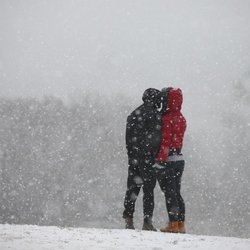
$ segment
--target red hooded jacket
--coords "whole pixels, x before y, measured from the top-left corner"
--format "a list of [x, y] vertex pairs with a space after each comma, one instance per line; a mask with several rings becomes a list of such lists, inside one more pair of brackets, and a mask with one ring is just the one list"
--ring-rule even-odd
[[183, 97], [181, 89], [171, 89], [168, 94], [167, 101], [167, 112], [163, 115], [162, 120], [162, 139], [159, 153], [156, 160], [159, 162], [167, 162], [169, 154], [171, 149], [176, 149], [179, 151], [181, 150], [183, 143], [184, 134], [186, 129], [186, 121], [185, 117], [181, 114], [181, 108], [183, 100]]

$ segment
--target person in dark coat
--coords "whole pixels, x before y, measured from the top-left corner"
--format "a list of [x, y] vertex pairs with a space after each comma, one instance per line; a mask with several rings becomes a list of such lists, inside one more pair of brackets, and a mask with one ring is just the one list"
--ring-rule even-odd
[[161, 105], [161, 91], [153, 88], [150, 88], [144, 91], [143, 98], [143, 104], [134, 110], [127, 118], [126, 133], [126, 144], [128, 159], [128, 167], [127, 190], [125, 196], [124, 205], [125, 209], [123, 213], [123, 217], [125, 220], [127, 229], [134, 229], [133, 218], [133, 214], [135, 210], [135, 203], [141, 188], [143, 189], [143, 213], [144, 215], [143, 230], [151, 230], [156, 231], [152, 223], [153, 212], [154, 208], [154, 190], [156, 183], [156, 178], [153, 166], [155, 162], [156, 157], [159, 152], [161, 139], [161, 113], [157, 110]]
[[157, 157], [155, 166], [157, 179], [163, 192], [164, 192], [169, 221], [166, 227], [159, 229], [163, 232], [178, 233], [185, 233], [185, 204], [181, 194], [181, 180], [185, 163], [181, 150], [182, 150], [184, 136], [186, 129], [186, 120], [181, 111], [183, 97], [181, 89], [168, 88], [163, 90], [163, 98], [164, 96], [162, 114], [162, 137], [160, 151]]

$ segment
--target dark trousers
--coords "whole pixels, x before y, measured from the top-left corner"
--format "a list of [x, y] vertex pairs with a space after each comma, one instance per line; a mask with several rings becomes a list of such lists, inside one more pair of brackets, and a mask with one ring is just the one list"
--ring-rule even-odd
[[128, 217], [133, 218], [133, 214], [135, 210], [135, 202], [142, 186], [143, 192], [143, 207], [144, 221], [146, 222], [151, 221], [153, 215], [154, 205], [154, 189], [156, 184], [156, 180], [155, 171], [153, 167], [154, 162], [151, 160], [144, 157], [137, 157], [137, 159], [129, 158], [128, 166], [128, 170], [127, 189], [125, 196], [124, 205], [125, 209], [123, 213], [123, 219]]
[[185, 161], [177, 161], [175, 162], [169, 162], [163, 167], [165, 168], [157, 169], [156, 167], [156, 175], [161, 189], [164, 193], [165, 197], [167, 212], [168, 210], [169, 221], [185, 221], [185, 204], [183, 199], [181, 195], [181, 180], [184, 169], [185, 163]]

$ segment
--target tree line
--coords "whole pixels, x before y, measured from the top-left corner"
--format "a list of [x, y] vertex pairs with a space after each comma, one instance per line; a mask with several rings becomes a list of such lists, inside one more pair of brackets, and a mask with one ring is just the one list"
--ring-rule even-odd
[[[0, 98], [0, 223], [30, 224], [64, 226], [84, 226], [114, 228], [123, 228], [122, 212], [123, 208], [123, 198], [126, 190], [127, 160], [125, 145], [125, 133], [126, 117], [135, 107], [138, 103], [126, 96], [121, 95], [113, 98], [102, 96], [94, 92], [85, 92], [80, 98], [66, 102], [58, 98], [51, 96], [40, 99], [32, 98]], [[249, 185], [250, 177], [248, 149], [250, 148], [249, 141], [249, 118], [243, 111], [249, 103], [247, 97], [242, 101], [240, 90], [244, 92], [244, 85], [235, 89], [233, 99], [234, 109], [217, 111], [218, 123], [216, 127], [211, 127], [211, 134], [204, 134], [198, 121], [196, 127], [189, 127], [186, 136], [184, 146], [184, 152], [186, 160], [186, 167], [183, 178], [183, 195], [186, 201], [187, 209], [188, 232], [202, 234], [247, 237], [250, 233], [248, 229], [250, 224], [249, 207]], [[159, 226], [166, 222], [167, 218], [163, 196], [157, 186], [155, 193], [155, 224]], [[138, 225], [141, 221], [142, 216], [140, 199], [138, 199], [137, 211]]]

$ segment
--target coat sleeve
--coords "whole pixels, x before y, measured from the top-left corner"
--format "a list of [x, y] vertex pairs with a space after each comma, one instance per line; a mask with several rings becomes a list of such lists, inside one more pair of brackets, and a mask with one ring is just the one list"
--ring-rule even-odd
[[154, 112], [150, 112], [147, 118], [147, 131], [145, 145], [146, 154], [152, 156], [153, 159], [155, 160], [156, 157], [159, 152], [161, 140], [161, 122], [162, 124], [161, 118], [161, 114], [158, 112], [152, 111]]
[[136, 135], [137, 130], [136, 125], [135, 116], [134, 118], [133, 114], [131, 114], [127, 117], [126, 130], [126, 137], [125, 135], [126, 142], [126, 146], [127, 152], [129, 156], [133, 155], [134, 151], [138, 148], [138, 143]]
[[157, 161], [160, 162], [165, 162], [168, 160], [168, 156], [170, 148], [172, 135], [172, 127], [171, 129], [172, 124], [170, 116], [166, 115], [165, 115], [162, 120], [162, 138], [161, 142], [160, 151], [157, 157]]

